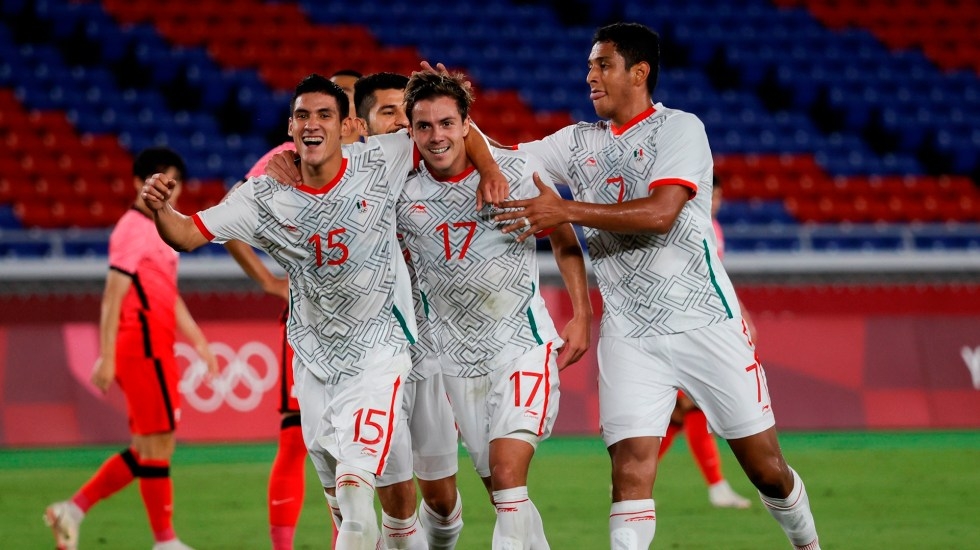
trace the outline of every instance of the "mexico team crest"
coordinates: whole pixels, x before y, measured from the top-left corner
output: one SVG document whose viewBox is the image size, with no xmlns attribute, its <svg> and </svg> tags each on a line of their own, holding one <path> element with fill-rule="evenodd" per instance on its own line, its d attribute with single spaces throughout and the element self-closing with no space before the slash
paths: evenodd
<svg viewBox="0 0 980 550">
<path fill-rule="evenodd" d="M 369 205 L 367 201 L 362 197 L 356 197 L 356 210 L 362 214 L 367 213 L 369 209 Z"/>
</svg>

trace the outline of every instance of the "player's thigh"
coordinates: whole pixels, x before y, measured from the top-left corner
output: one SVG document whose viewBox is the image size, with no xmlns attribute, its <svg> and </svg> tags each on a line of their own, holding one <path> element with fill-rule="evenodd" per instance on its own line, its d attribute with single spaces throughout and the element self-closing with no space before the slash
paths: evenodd
<svg viewBox="0 0 980 550">
<path fill-rule="evenodd" d="M 319 436 L 323 445 L 340 463 L 356 467 L 380 475 L 384 470 L 394 444 L 399 442 L 398 433 L 407 430 L 402 403 L 405 379 L 411 367 L 407 351 L 396 356 L 368 364 L 357 374 L 340 381 L 324 415 L 324 428 Z"/>
<path fill-rule="evenodd" d="M 442 375 L 438 373 L 425 379 L 408 384 L 414 387 L 411 402 L 406 392 L 406 402 L 411 408 L 409 423 L 415 476 L 425 480 L 436 480 L 454 475 L 458 470 L 458 435 L 452 409 L 446 390 Z"/>
<path fill-rule="evenodd" d="M 546 439 L 551 433 L 558 413 L 560 397 L 556 350 L 552 342 L 535 348 L 512 362 L 505 367 L 491 373 L 492 385 L 488 400 L 491 441 L 504 436 L 526 441 L 535 447 L 539 441 Z"/>
<path fill-rule="evenodd" d="M 600 424 L 604 441 L 607 446 L 629 438 L 640 437 L 661 437 L 665 434 L 676 399 L 677 377 L 671 362 L 669 344 L 666 336 L 642 338 L 600 337 L 597 349 L 599 372 L 599 394 Z"/>
<path fill-rule="evenodd" d="M 683 389 L 705 413 L 712 431 L 726 439 L 741 438 L 759 433 L 773 426 L 775 422 L 768 391 L 764 369 L 758 360 L 754 348 L 742 330 L 742 324 L 738 318 L 696 330 L 675 335 L 674 354 Z"/>
<path fill-rule="evenodd" d="M 116 360 L 117 366 L 116 378 L 125 394 L 131 434 L 143 435 L 174 431 L 180 419 L 180 396 L 178 390 L 179 376 L 175 358 L 171 355 L 158 358 L 135 355 L 119 355 Z"/>
<path fill-rule="evenodd" d="M 390 452 L 382 473 L 378 478 L 377 487 L 390 487 L 412 478 L 413 470 L 412 436 L 409 427 L 409 421 L 417 393 L 417 382 L 406 382 L 402 388 L 401 409 L 401 414 L 397 419 L 400 429 L 395 430 L 391 441 Z"/>
<path fill-rule="evenodd" d="M 334 387 L 329 386 L 312 374 L 310 369 L 297 364 L 295 370 L 294 388 L 300 407 L 300 419 L 304 442 L 311 460 L 320 479 L 322 487 L 335 488 L 336 460 L 321 443 L 321 436 L 329 430 L 324 426 L 323 416 L 327 410 Z"/>
<path fill-rule="evenodd" d="M 464 446 L 481 478 L 490 478 L 489 461 L 489 416 L 487 399 L 490 392 L 491 382 L 489 374 L 473 377 L 456 377 L 446 376 L 443 381 L 450 400 L 455 420 Z"/>
</svg>

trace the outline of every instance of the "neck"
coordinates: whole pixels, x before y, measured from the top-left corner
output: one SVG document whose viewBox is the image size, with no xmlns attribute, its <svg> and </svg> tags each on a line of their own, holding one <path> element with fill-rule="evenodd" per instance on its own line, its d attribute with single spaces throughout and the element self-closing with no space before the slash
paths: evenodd
<svg viewBox="0 0 980 550">
<path fill-rule="evenodd" d="M 343 157 L 339 154 L 320 165 L 315 166 L 307 164 L 301 161 L 300 168 L 300 172 L 305 186 L 315 189 L 321 189 L 335 179 L 337 174 L 340 169 Z"/>
<path fill-rule="evenodd" d="M 624 126 L 645 111 L 652 107 L 653 103 L 648 95 L 631 101 L 630 103 L 616 113 L 609 119 L 613 124 L 618 127 Z"/>
</svg>

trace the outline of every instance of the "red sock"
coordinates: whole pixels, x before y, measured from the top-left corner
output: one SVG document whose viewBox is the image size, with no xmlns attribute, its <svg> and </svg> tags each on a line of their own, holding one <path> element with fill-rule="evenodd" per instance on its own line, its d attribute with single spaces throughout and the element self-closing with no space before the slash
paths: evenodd
<svg viewBox="0 0 980 550">
<path fill-rule="evenodd" d="M 307 451 L 303 440 L 301 427 L 297 425 L 287 425 L 280 430 L 278 450 L 271 470 L 268 488 L 269 527 L 274 531 L 281 544 L 286 531 L 277 527 L 295 528 L 302 509 L 305 487 L 305 474 Z M 274 540 L 273 549 L 292 548 L 292 538 L 290 535 L 287 546 L 278 546 Z"/>
<path fill-rule="evenodd" d="M 718 447 L 713 435 L 708 430 L 706 418 L 702 410 L 693 410 L 685 415 L 684 422 L 687 440 L 690 448 L 709 486 L 723 480 L 721 469 L 721 461 Z"/>
<path fill-rule="evenodd" d="M 118 454 L 113 455 L 105 461 L 93 476 L 77 491 L 72 500 L 83 512 L 87 512 L 97 502 L 114 494 L 129 484 L 134 478 L 134 472 L 138 467 L 134 453 L 130 448 Z"/>
<path fill-rule="evenodd" d="M 173 486 L 169 469 L 169 460 L 144 460 L 140 461 L 141 473 L 139 484 L 141 493 L 154 537 L 157 542 L 164 542 L 176 538 L 172 523 L 173 505 Z"/>
<path fill-rule="evenodd" d="M 683 426 L 672 422 L 668 424 L 666 435 L 662 438 L 658 454 L 658 460 L 663 457 L 670 447 L 678 432 L 683 429 Z"/>
</svg>

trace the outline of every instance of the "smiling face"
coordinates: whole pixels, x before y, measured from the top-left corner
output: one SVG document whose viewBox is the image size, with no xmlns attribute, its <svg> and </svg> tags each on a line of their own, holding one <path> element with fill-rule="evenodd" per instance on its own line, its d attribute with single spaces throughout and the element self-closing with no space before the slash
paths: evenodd
<svg viewBox="0 0 980 550">
<path fill-rule="evenodd" d="M 439 96 L 434 98 L 417 101 L 412 108 L 412 119 L 411 134 L 429 171 L 435 176 L 441 179 L 450 178 L 463 172 L 469 165 L 464 143 L 464 139 L 469 130 L 468 120 L 463 121 L 456 101 L 448 96 Z"/>
<path fill-rule="evenodd" d="M 292 137 L 302 164 L 313 170 L 312 174 L 317 174 L 327 163 L 338 158 L 341 154 L 341 139 L 346 125 L 350 125 L 350 119 L 342 119 L 335 97 L 325 93 L 314 92 L 302 94 L 296 97 L 292 114 L 289 120 L 288 134 Z"/>
<path fill-rule="evenodd" d="M 409 122 L 405 111 L 404 100 L 404 89 L 379 89 L 374 92 L 373 96 L 374 102 L 368 114 L 366 122 L 368 135 L 376 135 L 392 133 L 409 127 Z"/>
</svg>

